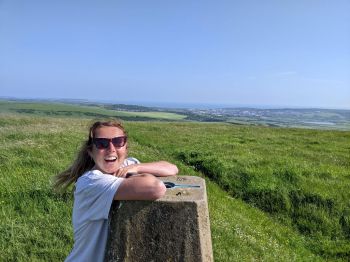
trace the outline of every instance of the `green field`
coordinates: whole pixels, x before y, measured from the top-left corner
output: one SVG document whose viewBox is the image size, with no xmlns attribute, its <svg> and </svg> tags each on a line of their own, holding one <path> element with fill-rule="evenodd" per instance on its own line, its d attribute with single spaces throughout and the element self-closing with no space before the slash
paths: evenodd
<svg viewBox="0 0 350 262">
<path fill-rule="evenodd" d="M 215 261 L 350 261 L 350 132 L 278 128 L 211 123 L 157 122 L 139 122 L 125 121 L 130 138 L 130 154 L 144 162 L 162 159 L 177 163 L 181 175 L 203 176 L 206 180 Z M 28 112 L 10 112 L 2 110 L 0 116 L 0 204 L 1 208 L 0 219 L 0 261 L 62 261 L 69 252 L 73 243 L 71 222 L 72 196 L 69 192 L 60 196 L 52 191 L 50 179 L 69 165 L 86 134 L 91 119 L 82 117 L 42 116 L 36 112 L 36 116 L 28 116 Z M 48 106 L 37 110 L 45 111 L 56 110 Z"/>
<path fill-rule="evenodd" d="M 154 111 L 144 112 L 132 112 L 107 109 L 102 106 L 95 105 L 85 106 L 75 104 L 59 103 L 54 103 L 24 102 L 10 101 L 0 100 L 0 113 L 9 113 L 33 115 L 39 116 L 62 117 L 93 117 L 97 118 L 106 117 L 115 117 L 127 120 L 165 120 L 169 121 L 176 120 L 183 120 L 187 116 L 175 113 Z"/>
</svg>

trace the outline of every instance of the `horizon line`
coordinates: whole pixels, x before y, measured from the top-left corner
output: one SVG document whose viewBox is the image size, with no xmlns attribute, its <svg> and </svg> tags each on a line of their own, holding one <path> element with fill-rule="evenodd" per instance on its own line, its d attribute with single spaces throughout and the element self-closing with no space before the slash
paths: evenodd
<svg viewBox="0 0 350 262">
<path fill-rule="evenodd" d="M 313 106 L 274 105 L 241 104 L 216 103 L 196 102 L 171 102 L 129 101 L 118 101 L 102 99 L 73 98 L 59 98 L 47 97 L 43 98 L 35 97 L 27 97 L 5 96 L 0 96 L 0 100 L 21 100 L 44 101 L 69 102 L 84 102 L 108 104 L 117 104 L 132 105 L 149 107 L 166 108 L 191 109 L 223 109 L 234 108 L 267 109 L 317 109 L 340 110 L 350 110 L 350 107 L 335 107 Z"/>
</svg>

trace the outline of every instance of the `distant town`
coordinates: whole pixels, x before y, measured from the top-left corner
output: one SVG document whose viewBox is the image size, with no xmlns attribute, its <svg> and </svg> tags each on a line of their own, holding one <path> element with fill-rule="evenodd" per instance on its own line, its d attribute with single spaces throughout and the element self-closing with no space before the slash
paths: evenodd
<svg viewBox="0 0 350 262">
<path fill-rule="evenodd" d="M 261 125 L 275 127 L 285 127 L 308 128 L 350 131 L 350 110 L 344 109 L 327 109 L 309 108 L 305 109 L 299 108 L 282 108 L 274 109 L 246 107 L 218 108 L 188 108 L 158 107 L 138 105 L 120 104 L 82 100 L 62 99 L 28 99 L 6 98 L 0 98 L 0 101 L 26 104 L 33 103 L 59 103 L 68 105 L 81 106 L 91 108 L 90 112 L 84 111 L 79 112 L 80 115 L 101 117 L 106 116 L 110 116 L 114 111 L 116 116 L 126 120 L 145 121 L 155 120 L 166 121 L 189 121 L 212 122 L 223 122 L 240 125 Z M 62 107 L 60 110 L 51 108 L 44 110 L 38 108 L 34 106 L 33 108 L 17 106 L 11 109 L 4 103 L 3 108 L 10 111 L 20 113 L 31 113 L 47 115 L 79 115 L 77 110 L 70 111 Z M 169 113 L 170 118 L 165 117 L 157 118 L 162 113 Z M 136 113 L 133 115 L 124 115 L 117 112 L 123 112 Z M 107 111 L 93 111 L 97 109 L 105 110 Z M 154 116 L 146 113 L 153 113 L 156 112 Z"/>
<path fill-rule="evenodd" d="M 206 122 L 225 122 L 235 124 L 242 124 L 261 125 L 281 127 L 298 127 L 324 129 L 350 130 L 350 110 L 340 109 L 324 109 L 310 108 L 306 109 L 298 108 L 290 108 L 268 109 L 242 107 L 238 108 L 183 108 L 149 107 L 133 105 L 117 104 L 109 106 L 115 110 L 122 111 L 144 112 L 153 111 L 168 112 L 186 115 L 186 120 Z"/>
</svg>

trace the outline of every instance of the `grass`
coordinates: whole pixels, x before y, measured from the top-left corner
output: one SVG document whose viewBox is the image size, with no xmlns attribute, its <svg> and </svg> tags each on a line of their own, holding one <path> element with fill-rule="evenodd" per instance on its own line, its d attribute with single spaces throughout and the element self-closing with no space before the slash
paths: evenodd
<svg viewBox="0 0 350 262">
<path fill-rule="evenodd" d="M 184 115 L 182 115 L 174 113 L 160 112 L 123 112 L 124 116 L 132 116 L 130 117 L 136 116 L 148 118 L 158 119 L 169 120 L 183 120 L 187 117 Z M 121 113 L 121 111 L 118 111 L 118 113 Z"/>
<path fill-rule="evenodd" d="M 213 245 L 215 261 L 349 261 L 350 230 L 349 191 L 350 175 L 349 171 L 350 133 L 346 132 L 269 128 L 224 124 L 141 122 L 125 122 L 130 138 L 130 154 L 144 162 L 162 159 L 177 163 L 181 175 L 196 175 L 206 178 Z M 0 261 L 63 261 L 73 245 L 71 223 L 72 195 L 68 193 L 61 195 L 53 194 L 50 179 L 69 165 L 86 134 L 90 119 L 85 119 L 19 116 L 4 113 L 0 115 L 0 215 Z"/>
<path fill-rule="evenodd" d="M 312 130 L 238 126 L 221 124 L 202 124 L 188 123 L 160 124 L 146 131 L 136 123 L 134 132 L 138 141 L 146 141 L 147 145 L 170 155 L 204 174 L 217 184 L 231 196 L 242 200 L 249 205 L 267 213 L 278 222 L 291 228 L 306 238 L 307 245 L 311 250 L 325 258 L 333 259 L 337 258 L 346 259 L 350 258 L 350 226 L 349 222 L 350 206 L 349 202 L 350 192 L 350 132 Z M 162 132 L 162 136 L 155 138 L 153 134 L 158 130 Z"/>
<path fill-rule="evenodd" d="M 137 119 L 152 120 L 183 120 L 187 116 L 174 113 L 160 112 L 153 111 L 147 112 L 138 112 L 118 111 L 97 106 L 90 106 L 72 105 L 65 103 L 43 103 L 21 102 L 16 102 L 0 101 L 0 112 L 13 113 L 18 113 L 32 115 L 58 117 L 100 117 L 98 118 L 107 117 L 115 117 L 125 119 L 132 119 L 139 120 Z"/>
</svg>

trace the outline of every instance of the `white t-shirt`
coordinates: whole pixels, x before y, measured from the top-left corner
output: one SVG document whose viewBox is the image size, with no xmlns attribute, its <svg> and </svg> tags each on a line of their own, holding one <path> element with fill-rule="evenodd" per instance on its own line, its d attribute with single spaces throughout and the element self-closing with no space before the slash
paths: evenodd
<svg viewBox="0 0 350 262">
<path fill-rule="evenodd" d="M 83 174 L 77 181 L 75 185 L 73 212 L 73 218 L 72 218 L 74 234 L 74 245 L 72 251 L 66 259 L 66 262 L 75 261 L 79 262 L 82 261 L 87 262 L 91 261 L 96 262 L 104 260 L 105 250 L 108 233 L 108 217 L 111 205 L 115 194 L 118 188 L 124 179 L 107 174 L 105 174 L 98 170 L 91 170 Z M 129 158 L 124 161 L 122 166 L 126 166 L 139 163 L 137 159 L 133 158 Z"/>
</svg>

